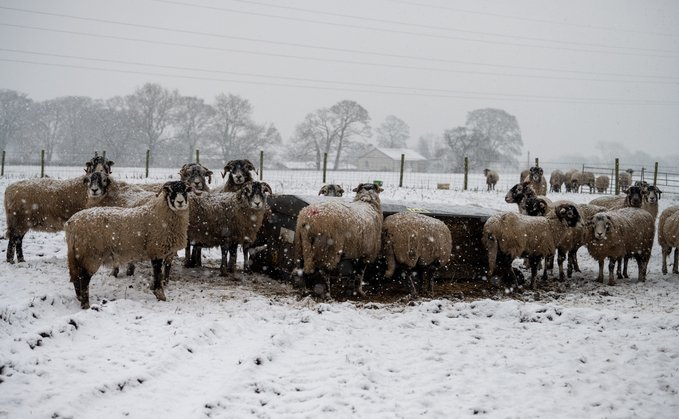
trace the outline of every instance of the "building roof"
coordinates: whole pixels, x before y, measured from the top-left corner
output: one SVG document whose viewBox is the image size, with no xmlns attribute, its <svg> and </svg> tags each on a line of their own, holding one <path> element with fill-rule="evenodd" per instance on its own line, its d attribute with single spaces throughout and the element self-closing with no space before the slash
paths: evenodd
<svg viewBox="0 0 679 419">
<path fill-rule="evenodd" d="M 367 154 L 375 150 L 377 150 L 384 154 L 393 160 L 400 161 L 402 153 L 405 156 L 405 161 L 426 161 L 427 159 L 415 151 L 411 149 L 405 148 L 390 148 L 376 147 L 371 149 Z"/>
</svg>

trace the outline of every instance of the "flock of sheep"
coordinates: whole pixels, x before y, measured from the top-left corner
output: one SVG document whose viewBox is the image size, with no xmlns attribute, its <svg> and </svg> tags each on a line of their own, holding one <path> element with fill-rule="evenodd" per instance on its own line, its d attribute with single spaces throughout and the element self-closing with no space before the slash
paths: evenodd
<svg viewBox="0 0 679 419">
<path fill-rule="evenodd" d="M 201 248 L 220 247 L 222 255 L 220 275 L 226 276 L 235 272 L 237 247 L 243 247 L 244 271 L 250 271 L 250 249 L 271 212 L 266 199 L 274 194 L 268 184 L 254 180 L 251 173 L 257 170 L 249 160 L 232 160 L 225 167 L 221 177 L 229 176 L 224 187 L 213 191 L 208 187 L 214 173 L 198 163 L 185 164 L 179 172 L 181 180 L 147 185 L 136 185 L 117 180 L 111 176 L 113 163 L 104 157 L 95 157 L 86 163 L 85 175 L 74 179 L 58 180 L 45 178 L 20 181 L 7 186 L 4 203 L 7 219 L 7 263 L 23 262 L 22 241 L 28 230 L 52 232 L 65 231 L 70 279 L 82 308 L 89 308 L 89 281 L 102 265 L 113 268 L 112 275 L 117 275 L 121 266 L 127 265 L 127 275 L 134 274 L 134 263 L 150 260 L 153 270 L 152 291 L 159 300 L 165 300 L 165 286 L 174 257 L 179 250 L 185 249 L 184 267 L 201 266 Z M 560 278 L 565 278 L 563 262 L 568 259 L 567 276 L 578 270 L 577 250 L 584 245 L 599 264 L 599 281 L 603 282 L 603 266 L 606 258 L 610 259 L 608 284 L 614 284 L 614 267 L 618 264 L 617 278 L 627 277 L 627 260 L 632 257 L 637 261 L 640 281 L 644 281 L 655 233 L 655 224 L 661 190 L 642 181 L 631 186 L 631 172 L 624 186 L 624 196 L 599 198 L 584 206 L 566 201 L 553 202 L 547 198 L 547 184 L 541 168 L 534 167 L 521 174 L 520 182 L 507 193 L 504 201 L 517 204 L 519 211 L 494 214 L 484 225 L 482 239 L 488 254 L 488 277 L 493 278 L 498 272 L 498 261 L 524 257 L 531 270 L 531 286 L 535 288 L 538 267 L 544 258 L 544 281 L 556 255 Z M 325 199 L 303 208 L 298 215 L 295 233 L 295 269 L 291 276 L 292 285 L 329 296 L 331 275 L 346 268 L 342 261 L 351 261 L 349 270 L 355 294 L 364 295 L 362 284 L 366 267 L 382 255 L 387 263 L 385 277 L 391 278 L 399 271 L 411 294 L 417 294 L 429 280 L 429 292 L 433 292 L 433 278 L 437 270 L 449 263 L 453 244 L 450 230 L 442 221 L 414 212 L 403 212 L 383 217 L 379 185 L 369 183 L 357 185 L 352 203 L 336 199 Z M 663 274 L 667 273 L 666 257 L 679 245 L 679 206 L 667 208 L 660 216 L 658 238 L 663 254 Z M 550 191 L 559 191 L 564 182 L 568 191 L 577 191 L 580 186 L 608 188 L 609 179 L 575 171 L 554 171 L 550 180 Z M 342 196 L 344 191 L 340 185 L 325 185 L 318 194 L 330 197 Z M 499 177 L 494 171 L 485 170 L 489 190 L 493 189 Z M 505 276 L 519 286 L 514 270 L 510 267 Z M 678 273 L 678 249 L 675 253 L 673 273 Z"/>
</svg>

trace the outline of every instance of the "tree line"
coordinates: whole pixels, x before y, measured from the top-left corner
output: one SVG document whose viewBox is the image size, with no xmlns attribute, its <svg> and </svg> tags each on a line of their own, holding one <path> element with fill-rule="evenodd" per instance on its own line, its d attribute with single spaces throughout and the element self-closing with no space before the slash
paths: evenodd
<svg viewBox="0 0 679 419">
<path fill-rule="evenodd" d="M 218 94 L 210 104 L 197 97 L 183 96 L 158 84 L 146 83 L 129 95 L 97 100 L 86 97 L 67 96 L 41 102 L 34 101 L 25 94 L 10 90 L 0 90 L 0 149 L 8 152 L 10 164 L 29 164 L 38 161 L 40 150 L 45 150 L 46 164 L 77 165 L 90 158 L 94 150 L 105 150 L 108 157 L 119 165 L 142 165 L 149 149 L 151 166 L 179 166 L 195 159 L 195 150 L 201 150 L 201 161 L 222 165 L 233 159 L 256 158 L 261 150 L 267 150 L 268 162 L 276 160 L 310 162 L 320 169 L 326 152 L 328 156 L 328 168 L 336 170 L 347 167 L 373 146 L 369 141 L 373 135 L 368 111 L 356 102 L 348 100 L 341 101 L 331 107 L 318 109 L 306 115 L 285 144 L 274 123 L 258 123 L 253 120 L 253 107 L 248 100 L 233 94 Z M 433 160 L 432 169 L 438 171 L 462 171 L 461 158 L 470 156 L 470 161 L 516 160 L 520 153 L 522 144 L 520 130 L 516 118 L 498 109 L 482 109 L 469 112 L 466 126 L 446 130 L 442 135 L 428 134 L 421 136 L 416 148 L 422 155 Z M 408 124 L 391 114 L 376 130 L 376 144 L 381 147 L 405 148 L 410 137 Z"/>
</svg>

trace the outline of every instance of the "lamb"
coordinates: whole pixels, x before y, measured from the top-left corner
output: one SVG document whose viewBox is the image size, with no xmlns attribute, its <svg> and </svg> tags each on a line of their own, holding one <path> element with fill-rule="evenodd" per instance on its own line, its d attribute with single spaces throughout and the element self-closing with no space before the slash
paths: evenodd
<svg viewBox="0 0 679 419">
<path fill-rule="evenodd" d="M 245 183 L 254 181 L 250 171 L 254 171 L 257 173 L 255 166 L 250 160 L 245 159 L 243 160 L 232 160 L 227 163 L 222 174 L 223 179 L 228 172 L 229 174 L 228 179 L 223 188 L 222 192 L 237 192 Z"/>
<path fill-rule="evenodd" d="M 589 193 L 591 194 L 594 192 L 595 188 L 595 183 L 596 179 L 594 173 L 590 172 L 582 172 L 582 180 L 580 184 L 580 186 L 588 186 L 589 188 Z"/>
<path fill-rule="evenodd" d="M 557 192 L 555 193 L 561 192 L 561 186 L 565 181 L 565 175 L 561 170 L 557 169 L 551 173 L 550 178 L 550 192 Z"/>
<path fill-rule="evenodd" d="M 336 268 L 341 260 L 357 260 L 363 265 L 359 275 L 354 277 L 354 292 L 363 295 L 362 282 L 366 264 L 374 262 L 381 249 L 381 235 L 383 222 L 382 207 L 379 193 L 383 191 L 377 184 L 359 184 L 353 191 L 357 193 L 351 203 L 335 200 L 325 200 L 310 205 L 301 210 L 298 215 L 295 233 L 295 249 L 296 269 L 293 278 L 295 285 L 309 286 L 312 276 L 324 278 L 328 297 L 330 294 L 330 280 L 327 274 Z M 313 288 L 319 294 L 323 294 L 323 285 L 319 284 Z"/>
<path fill-rule="evenodd" d="M 342 189 L 341 185 L 335 184 L 328 184 L 323 186 L 320 190 L 318 195 L 320 196 L 321 195 L 329 197 L 342 197 L 344 192 L 343 187 Z"/>
<path fill-rule="evenodd" d="M 221 247 L 222 259 L 220 269 L 220 275 L 225 276 L 235 271 L 237 246 L 242 245 L 244 258 L 244 270 L 249 271 L 249 257 L 248 249 L 255 241 L 268 207 L 266 201 L 267 196 L 273 194 L 270 186 L 263 182 L 253 181 L 247 183 L 237 192 L 197 195 L 190 195 L 190 209 L 188 235 L 188 242 L 197 247 Z"/>
<path fill-rule="evenodd" d="M 84 210 L 71 217 L 64 227 L 67 245 L 70 280 L 74 285 L 76 295 L 83 309 L 89 309 L 89 282 L 101 265 L 116 266 L 127 263 L 151 260 L 154 278 L 152 289 L 158 300 L 165 301 L 164 282 L 169 272 L 163 272 L 164 261 L 178 250 L 183 248 L 186 242 L 189 217 L 187 193 L 192 189 L 181 181 L 167 182 L 162 189 L 163 195 L 142 206 L 134 208 L 93 208 Z"/>
<path fill-rule="evenodd" d="M 97 156 L 86 162 L 86 166 L 85 170 L 86 174 L 90 174 L 94 172 L 102 172 L 107 174 L 111 174 L 112 170 L 111 166 L 113 166 L 114 162 L 109 160 L 105 157 L 101 156 Z"/>
<path fill-rule="evenodd" d="M 618 174 L 618 181 L 619 187 L 621 190 L 627 188 L 632 185 L 632 176 L 635 170 L 631 169 L 627 169 L 626 171 Z"/>
<path fill-rule="evenodd" d="M 587 245 L 588 251 L 593 258 L 599 262 L 599 273 L 597 281 L 603 282 L 603 268 L 605 259 L 609 257 L 609 285 L 615 285 L 613 272 L 616 261 L 620 262 L 622 258 L 629 255 L 634 256 L 637 262 L 639 273 L 638 281 L 645 282 L 648 262 L 650 258 L 655 232 L 655 223 L 653 218 L 648 212 L 638 208 L 624 208 L 596 214 L 590 223 L 591 228 L 588 229 L 589 239 Z"/>
<path fill-rule="evenodd" d="M 595 187 L 598 193 L 605 193 L 608 188 L 610 185 L 610 179 L 607 175 L 604 175 L 597 177 L 595 181 Z"/>
<path fill-rule="evenodd" d="M 675 248 L 672 273 L 676 274 L 679 273 L 679 206 L 672 206 L 665 209 L 660 216 L 658 227 L 658 242 L 661 247 L 663 259 L 662 272 L 665 276 L 668 272 L 667 265 L 667 257 L 671 255 L 672 248 Z"/>
<path fill-rule="evenodd" d="M 6 189 L 4 199 L 7 227 L 6 236 L 9 240 L 7 250 L 6 259 L 8 263 L 14 263 L 15 251 L 17 262 L 25 262 L 22 245 L 25 234 L 30 230 L 46 232 L 57 232 L 63 230 L 64 224 L 76 213 L 86 208 L 89 194 L 93 194 L 102 187 L 98 175 L 91 174 L 72 179 L 60 180 L 45 178 L 24 180 L 10 184 Z"/>
<path fill-rule="evenodd" d="M 494 273 L 499 251 L 513 260 L 520 256 L 528 257 L 530 262 L 532 288 L 535 289 L 538 264 L 543 257 L 548 259 L 553 257 L 561 240 L 567 229 L 585 226 L 576 207 L 570 204 L 561 204 L 551 211 L 544 217 L 532 217 L 511 212 L 506 212 L 493 215 L 486 222 L 483 229 L 482 241 L 488 252 L 489 263 L 488 278 L 492 277 Z M 544 265 L 543 280 L 547 279 L 547 264 Z M 518 287 L 518 282 L 512 269 L 516 286 Z"/>
<path fill-rule="evenodd" d="M 488 169 L 484 169 L 484 176 L 486 177 L 487 189 L 488 191 L 493 190 L 495 190 L 496 185 L 499 180 L 499 175 L 495 171 Z"/>
<path fill-rule="evenodd" d="M 543 177 L 544 172 L 542 168 L 538 167 L 531 167 L 529 170 L 529 174 L 522 181 L 522 183 L 529 182 L 531 187 L 534 189 L 537 195 L 544 196 L 547 194 L 547 182 L 544 176 Z"/>
<path fill-rule="evenodd" d="M 418 286 L 420 293 L 425 281 L 429 279 L 429 293 L 433 295 L 434 275 L 437 269 L 446 265 L 450 259 L 452 248 L 452 242 L 450 230 L 445 223 L 432 217 L 408 211 L 390 215 L 384 219 L 382 230 L 382 253 L 386 256 L 387 266 L 385 277 L 392 278 L 396 269 L 397 263 L 404 266 L 404 276 L 410 294 L 418 294 L 413 278 L 413 274 L 419 279 Z"/>
<path fill-rule="evenodd" d="M 183 181 L 193 188 L 193 191 L 198 193 L 203 192 L 210 192 L 209 183 L 211 183 L 211 178 L 214 173 L 199 163 L 188 163 L 183 165 L 183 166 L 178 173 L 182 181 Z M 144 190 L 154 192 L 158 191 L 162 186 L 164 184 L 156 183 L 150 184 L 139 184 L 138 186 Z"/>
<path fill-rule="evenodd" d="M 579 192 L 579 188 L 582 183 L 582 173 L 575 169 L 570 169 L 566 174 L 566 180 L 565 178 L 566 186 L 566 191 L 575 193 Z"/>
</svg>

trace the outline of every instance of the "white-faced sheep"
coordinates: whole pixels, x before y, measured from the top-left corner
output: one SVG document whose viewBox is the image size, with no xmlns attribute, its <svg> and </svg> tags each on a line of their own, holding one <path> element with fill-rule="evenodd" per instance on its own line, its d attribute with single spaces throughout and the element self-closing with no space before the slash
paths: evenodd
<svg viewBox="0 0 679 419">
<path fill-rule="evenodd" d="M 578 193 L 579 189 L 582 184 L 582 173 L 575 169 L 571 169 L 565 174 L 566 178 L 565 180 L 566 190 L 568 192 Z"/>
<path fill-rule="evenodd" d="M 484 225 L 482 241 L 488 252 L 489 268 L 488 277 L 492 278 L 496 265 L 496 261 L 500 252 L 512 260 L 521 256 L 529 258 L 531 270 L 531 280 L 533 289 L 536 289 L 536 280 L 538 265 L 542 258 L 552 258 L 555 254 L 565 232 L 569 228 L 580 227 L 584 225 L 576 207 L 569 204 L 557 205 L 554 211 L 549 211 L 545 217 L 535 217 L 509 212 L 496 214 L 490 217 Z M 543 275 L 543 280 L 547 280 L 547 268 L 546 263 Z M 513 279 L 518 287 L 517 278 Z"/>
<path fill-rule="evenodd" d="M 581 272 L 578 263 L 577 253 L 580 248 L 586 244 L 588 239 L 587 228 L 580 229 L 579 235 L 575 230 L 573 233 L 573 239 L 571 246 L 568 250 L 568 264 L 567 275 L 569 279 L 573 272 Z M 609 208 L 588 204 L 578 204 L 577 206 L 584 223 L 591 221 L 594 215 L 598 213 L 607 211 Z M 566 248 L 568 244 L 568 240 L 564 240 L 563 247 Z"/>
<path fill-rule="evenodd" d="M 657 218 L 659 210 L 659 201 L 661 197 L 662 192 L 657 186 L 651 185 L 644 181 L 637 181 L 634 185 L 642 188 L 643 198 L 641 208 L 647 211 L 655 218 Z"/>
<path fill-rule="evenodd" d="M 676 274 L 679 273 L 679 206 L 672 206 L 665 209 L 660 216 L 658 227 L 658 242 L 661 247 L 663 260 L 662 269 L 663 274 L 668 274 L 667 263 L 667 259 L 671 254 L 673 248 L 675 248 L 672 273 Z"/>
<path fill-rule="evenodd" d="M 251 172 L 253 171 L 257 172 L 253 163 L 250 160 L 244 159 L 242 160 L 232 160 L 227 163 L 222 174 L 223 179 L 229 173 L 228 177 L 223 189 L 223 192 L 237 192 L 245 183 L 253 181 L 253 178 Z"/>
<path fill-rule="evenodd" d="M 102 172 L 108 174 L 112 174 L 112 167 L 114 164 L 114 162 L 109 160 L 105 157 L 101 156 L 96 156 L 86 163 L 85 173 L 88 174 L 95 172 Z"/>
<path fill-rule="evenodd" d="M 608 188 L 609 188 L 610 184 L 610 179 L 609 177 L 605 175 L 600 175 L 602 176 L 597 177 L 595 181 L 595 187 L 598 193 L 605 193 Z"/>
<path fill-rule="evenodd" d="M 632 180 L 633 180 L 632 176 L 635 170 L 631 169 L 627 169 L 626 171 L 618 174 L 618 185 L 621 190 L 627 188 L 632 185 Z"/>
<path fill-rule="evenodd" d="M 495 190 L 496 185 L 499 180 L 499 175 L 495 171 L 488 169 L 484 169 L 484 176 L 486 177 L 487 189 L 489 191 L 491 190 Z"/>
<path fill-rule="evenodd" d="M 594 193 L 596 177 L 595 177 L 594 173 L 590 172 L 582 172 L 582 180 L 580 186 L 585 187 L 583 186 L 588 186 L 590 194 Z"/>
<path fill-rule="evenodd" d="M 538 196 L 544 196 L 548 193 L 547 185 L 547 181 L 544 176 L 544 172 L 542 168 L 538 167 L 531 167 L 528 172 L 528 174 L 522 181 L 522 183 L 529 182 L 530 185 L 534 190 Z"/>
<path fill-rule="evenodd" d="M 342 189 L 341 185 L 335 184 L 328 184 L 323 186 L 320 190 L 318 195 L 320 196 L 321 195 L 329 197 L 342 197 L 344 192 L 343 187 Z"/>
<path fill-rule="evenodd" d="M 363 295 L 362 282 L 366 264 L 374 262 L 378 256 L 381 248 L 381 236 L 383 221 L 382 207 L 379 193 L 383 191 L 377 184 L 360 184 L 353 191 L 357 193 L 352 202 L 348 203 L 338 200 L 326 200 L 314 203 L 302 209 L 298 215 L 295 233 L 295 247 L 296 271 L 293 281 L 296 285 L 303 285 L 309 287 L 313 275 L 324 279 L 327 295 L 330 296 L 330 281 L 328 274 L 336 268 L 342 259 L 358 261 L 362 266 L 355 269 L 361 273 L 353 276 L 354 292 Z M 323 285 L 315 284 L 313 290 L 319 294 L 323 294 Z"/>
<path fill-rule="evenodd" d="M 46 232 L 57 232 L 63 230 L 64 224 L 76 213 L 86 208 L 89 194 L 100 189 L 101 185 L 96 174 L 91 174 L 72 179 L 58 180 L 45 178 L 24 180 L 10 184 L 5 190 L 4 203 L 6 215 L 7 229 L 6 236 L 9 240 L 6 255 L 7 262 L 14 263 L 15 251 L 18 262 L 24 262 L 22 245 L 25 234 L 30 230 Z M 95 178 L 92 182 L 91 177 Z"/>
<path fill-rule="evenodd" d="M 229 273 L 235 272 L 237 247 L 241 245 L 243 249 L 244 259 L 244 270 L 249 271 L 249 257 L 248 249 L 255 241 L 268 207 L 266 201 L 267 196 L 273 193 L 268 184 L 256 181 L 246 183 L 238 192 L 219 193 L 215 194 L 189 195 L 190 203 L 190 219 L 188 231 L 188 242 L 197 248 L 221 246 L 222 260 L 220 268 L 220 275 L 225 276 Z M 189 266 L 195 266 L 196 261 L 190 261 Z"/>
<path fill-rule="evenodd" d="M 565 175 L 561 170 L 557 169 L 551 173 L 549 182 L 550 184 L 550 192 L 554 192 L 558 193 L 561 192 L 561 187 L 565 181 Z"/>
<path fill-rule="evenodd" d="M 387 266 L 385 277 L 390 278 L 394 275 L 398 262 L 404 269 L 403 274 L 410 294 L 417 294 L 418 288 L 421 293 L 424 282 L 429 279 L 429 292 L 433 295 L 434 276 L 437 269 L 446 265 L 450 260 L 452 248 L 452 242 L 450 230 L 443 221 L 422 214 L 411 212 L 401 212 L 389 216 L 384 219 L 382 230 L 382 253 L 386 256 Z"/>
<path fill-rule="evenodd" d="M 209 183 L 211 183 L 211 178 L 214 173 L 199 163 L 188 163 L 183 165 L 183 166 L 178 173 L 180 175 L 180 179 L 192 187 L 195 192 L 210 192 Z M 154 183 L 150 184 L 139 184 L 138 186 L 146 191 L 155 192 L 161 188 L 163 184 L 159 183 Z"/>
<path fill-rule="evenodd" d="M 93 208 L 84 210 L 73 216 L 65 225 L 70 280 L 74 285 L 76 295 L 83 309 L 89 308 L 89 283 L 91 278 L 102 265 L 113 266 L 134 262 L 151 260 L 154 278 L 152 289 L 158 299 L 165 301 L 164 284 L 168 271 L 163 272 L 164 260 L 185 246 L 189 218 L 187 193 L 191 188 L 181 181 L 167 182 L 162 191 L 163 195 L 145 205 L 134 208 Z"/>
<path fill-rule="evenodd" d="M 622 258 L 629 255 L 636 259 L 639 272 L 638 280 L 642 282 L 646 281 L 646 272 L 651 253 L 655 231 L 655 223 L 653 218 L 648 212 L 638 208 L 624 208 L 595 214 L 589 225 L 591 229 L 588 233 L 589 237 L 587 247 L 591 256 L 599 262 L 599 274 L 597 280 L 603 283 L 603 268 L 605 259 L 609 257 L 609 285 L 615 285 L 614 275 L 613 273 L 616 261 L 620 263 Z"/>
</svg>

